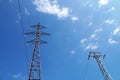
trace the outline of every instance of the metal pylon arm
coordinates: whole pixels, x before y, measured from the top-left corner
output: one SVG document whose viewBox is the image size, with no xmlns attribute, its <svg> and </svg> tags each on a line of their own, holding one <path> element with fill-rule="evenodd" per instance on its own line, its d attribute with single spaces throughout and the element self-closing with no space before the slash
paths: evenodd
<svg viewBox="0 0 120 80">
<path fill-rule="evenodd" d="M 96 59 L 97 62 L 101 72 L 105 80 L 112 80 L 111 76 L 110 75 L 107 71 L 104 65 L 103 64 L 102 60 L 100 59 L 104 59 L 106 55 L 101 55 L 100 52 L 90 52 L 88 58 L 89 60 L 91 57 Z"/>
<path fill-rule="evenodd" d="M 28 41 L 26 42 L 34 45 L 34 46 L 32 54 L 32 59 L 31 60 L 30 67 L 29 71 L 28 80 L 42 80 L 41 75 L 40 60 L 40 45 L 43 44 L 47 43 L 47 42 L 40 39 L 41 36 L 44 35 L 49 35 L 51 34 L 41 31 L 41 29 L 46 29 L 46 27 L 41 25 L 38 23 L 37 25 L 29 26 L 34 29 L 36 30 L 34 31 L 30 31 L 32 32 L 25 33 L 25 35 L 31 35 L 35 37 L 34 39 Z"/>
</svg>

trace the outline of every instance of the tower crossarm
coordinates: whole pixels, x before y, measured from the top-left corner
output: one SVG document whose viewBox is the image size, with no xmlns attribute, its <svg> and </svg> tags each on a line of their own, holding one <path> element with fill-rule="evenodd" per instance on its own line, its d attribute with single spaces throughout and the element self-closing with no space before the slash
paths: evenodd
<svg viewBox="0 0 120 80">
<path fill-rule="evenodd" d="M 40 45 L 44 43 L 48 43 L 47 42 L 40 39 L 41 36 L 44 35 L 49 35 L 51 34 L 41 31 L 41 29 L 45 29 L 47 28 L 43 26 L 38 23 L 37 25 L 29 26 L 33 29 L 35 30 L 27 33 L 25 33 L 25 35 L 29 35 L 30 37 L 30 35 L 36 37 L 33 39 L 26 42 L 29 43 L 30 43 L 34 45 L 33 52 L 32 51 L 32 56 L 30 66 L 28 77 L 28 80 L 42 80 L 41 75 L 40 59 Z"/>
<path fill-rule="evenodd" d="M 106 55 L 101 55 L 100 52 L 90 52 L 88 58 L 89 59 L 91 57 L 96 59 L 96 63 L 97 62 L 101 72 L 105 80 L 112 80 L 111 76 L 110 76 L 105 67 L 103 64 L 102 60 L 100 59 L 104 59 Z"/>
</svg>

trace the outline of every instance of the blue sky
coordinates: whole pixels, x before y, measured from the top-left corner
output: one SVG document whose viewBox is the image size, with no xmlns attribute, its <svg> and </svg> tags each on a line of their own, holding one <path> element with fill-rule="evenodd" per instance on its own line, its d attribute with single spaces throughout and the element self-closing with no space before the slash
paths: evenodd
<svg viewBox="0 0 120 80">
<path fill-rule="evenodd" d="M 118 0 L 62 0 L 29 0 L 23 1 L 25 0 L 20 0 L 22 18 L 21 19 L 18 4 L 18 0 L 0 0 L 0 26 L 1 24 L 0 31 L 0 68 L 0 80 L 27 80 L 30 62 L 33 46 L 28 44 L 26 49 L 24 42 L 28 39 L 23 40 L 23 33 L 20 21 L 22 20 L 23 22 L 24 31 L 27 32 L 31 30 L 29 27 L 30 26 L 38 23 L 38 21 L 43 25 L 47 27 L 45 31 L 51 34 L 51 36 L 41 37 L 49 43 L 46 45 L 41 45 L 41 61 L 42 79 L 45 80 L 104 80 L 102 75 L 95 60 L 93 59 L 87 60 L 89 51 L 98 51 L 102 53 L 102 54 L 106 54 L 106 58 L 103 61 L 105 65 L 113 80 L 120 80 L 120 75 L 119 77 L 120 71 L 119 69 L 120 65 L 119 61 L 120 61 L 119 55 L 120 56 L 119 50 L 120 52 L 120 22 L 119 24 L 120 18 L 120 11 L 119 7 L 120 1 Z"/>
</svg>

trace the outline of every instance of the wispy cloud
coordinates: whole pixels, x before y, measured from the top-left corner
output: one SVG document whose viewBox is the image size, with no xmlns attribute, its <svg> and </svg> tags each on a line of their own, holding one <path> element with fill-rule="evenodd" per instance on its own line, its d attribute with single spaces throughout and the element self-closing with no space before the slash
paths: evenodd
<svg viewBox="0 0 120 80">
<path fill-rule="evenodd" d="M 26 15 L 30 15 L 30 13 L 27 8 L 24 8 L 25 13 Z"/>
<path fill-rule="evenodd" d="M 51 0 L 33 0 L 33 4 L 36 6 L 36 10 L 40 12 L 42 12 L 48 14 L 57 15 L 58 18 L 64 18 L 68 17 L 70 12 L 69 8 L 65 7 L 60 7 L 60 6 L 57 1 L 58 0 L 49 1 Z"/>
<path fill-rule="evenodd" d="M 27 80 L 25 79 L 27 78 L 20 73 L 16 74 L 14 74 L 13 77 L 15 79 Z"/>
<path fill-rule="evenodd" d="M 101 28 L 97 29 L 96 28 L 95 33 L 97 33 L 103 31 L 103 29 Z"/>
<path fill-rule="evenodd" d="M 94 33 L 90 35 L 91 40 L 92 39 L 96 37 L 96 33 Z"/>
<path fill-rule="evenodd" d="M 108 24 L 112 24 L 116 21 L 108 19 L 104 22 Z"/>
<path fill-rule="evenodd" d="M 95 44 L 91 44 L 91 43 L 87 46 L 86 46 L 85 50 L 94 50 L 98 48 L 99 47 Z"/>
<path fill-rule="evenodd" d="M 104 6 L 102 5 L 107 5 L 108 4 L 108 0 L 99 0 L 98 5 L 99 3 L 99 7 Z"/>
<path fill-rule="evenodd" d="M 84 38 L 85 39 L 81 39 L 80 43 L 82 44 L 86 42 L 88 40 Z"/>
<path fill-rule="evenodd" d="M 115 10 L 115 7 L 113 5 L 108 11 L 110 12 Z"/>
<path fill-rule="evenodd" d="M 58 4 L 57 0 L 33 0 L 33 4 L 36 6 L 36 10 L 39 12 L 43 12 L 42 13 L 54 15 L 58 17 L 58 19 L 62 19 L 69 18 L 74 22 L 79 21 L 79 18 L 70 14 L 72 11 L 72 10 L 67 7 L 62 7 Z M 26 9 L 26 14 L 30 14 L 29 13 Z"/>
<path fill-rule="evenodd" d="M 21 73 L 20 73 L 13 75 L 13 78 L 20 78 L 22 76 Z"/>
<path fill-rule="evenodd" d="M 75 51 L 73 50 L 71 50 L 71 54 L 75 54 Z"/>
<path fill-rule="evenodd" d="M 91 22 L 87 25 L 91 26 L 93 23 Z"/>
<path fill-rule="evenodd" d="M 113 35 L 117 35 L 120 34 L 120 27 L 118 27 L 114 29 L 113 34 Z"/>
<path fill-rule="evenodd" d="M 77 17 L 71 17 L 71 19 L 73 22 L 78 21 L 79 21 L 79 18 Z"/>
<path fill-rule="evenodd" d="M 118 44 L 118 41 L 114 40 L 110 38 L 109 37 L 108 42 L 113 45 L 114 44 Z"/>
<path fill-rule="evenodd" d="M 81 39 L 80 44 L 81 42 L 81 44 L 85 49 L 86 50 L 94 50 L 98 48 L 99 47 L 98 42 L 99 38 L 98 40 L 99 35 L 98 34 L 103 31 L 103 28 L 99 28 L 95 30 L 94 31 L 88 38 L 85 38 Z"/>
<path fill-rule="evenodd" d="M 12 0 L 9 0 L 9 2 L 12 2 Z"/>
<path fill-rule="evenodd" d="M 19 24 L 19 20 L 16 20 L 16 23 Z"/>
<path fill-rule="evenodd" d="M 120 26 L 119 26 L 115 28 L 112 33 L 110 38 L 108 39 L 108 43 L 113 45 L 114 44 L 119 44 L 119 39 L 118 38 L 120 35 Z M 113 38 L 114 38 L 114 39 L 113 40 Z"/>
<path fill-rule="evenodd" d="M 93 34 L 90 35 L 90 39 L 92 39 L 96 38 L 97 33 L 101 32 L 102 31 L 104 30 L 101 28 L 98 29 L 96 29 Z"/>
</svg>

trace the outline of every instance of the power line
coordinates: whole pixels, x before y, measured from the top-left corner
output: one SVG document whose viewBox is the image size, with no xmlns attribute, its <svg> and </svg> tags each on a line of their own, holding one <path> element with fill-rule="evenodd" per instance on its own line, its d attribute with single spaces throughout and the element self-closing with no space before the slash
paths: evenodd
<svg viewBox="0 0 120 80">
<path fill-rule="evenodd" d="M 20 1 L 18 0 L 18 5 L 19 11 L 20 21 L 22 33 L 24 42 L 25 51 L 25 55 L 27 62 L 26 60 L 26 65 L 28 61 L 27 49 L 26 42 L 24 34 L 25 32 L 23 24 L 23 19 L 22 12 L 21 8 Z"/>
</svg>

